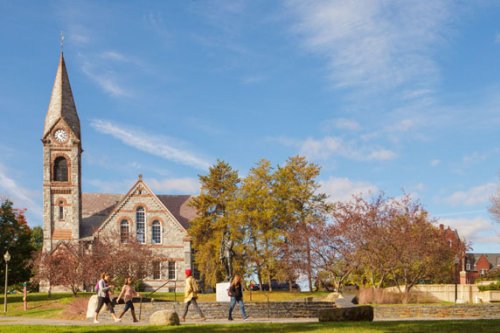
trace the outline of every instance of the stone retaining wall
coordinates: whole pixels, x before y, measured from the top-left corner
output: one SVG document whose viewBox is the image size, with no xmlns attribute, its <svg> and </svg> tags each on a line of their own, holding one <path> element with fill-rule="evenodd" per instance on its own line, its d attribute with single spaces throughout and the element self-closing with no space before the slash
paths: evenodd
<svg viewBox="0 0 500 333">
<path fill-rule="evenodd" d="M 414 305 L 400 306 L 402 305 L 391 306 L 379 305 L 374 307 L 374 320 L 382 320 L 413 319 L 482 319 L 500 319 L 500 304 L 482 304 L 480 305 Z"/>
<path fill-rule="evenodd" d="M 476 305 L 381 305 L 374 306 L 374 320 L 423 319 L 500 319 L 500 304 L 478 304 Z M 257 302 L 246 302 L 245 307 L 248 315 L 254 318 L 318 318 L 319 310 L 326 310 L 335 308 L 334 303 L 328 302 Z M 149 320 L 150 315 L 158 310 L 173 309 L 181 316 L 184 308 L 184 303 L 168 302 L 142 303 L 142 320 Z M 227 319 L 229 303 L 225 302 L 204 302 L 199 304 L 206 317 L 210 319 Z M 199 317 L 191 305 L 187 314 L 187 319 L 195 319 Z M 235 319 L 241 319 L 241 313 L 237 304 L 232 314 Z M 109 312 L 101 312 L 100 318 L 106 321 L 110 321 Z M 118 315 L 123 309 L 124 305 L 115 305 L 115 311 Z M 128 312 L 123 319 L 127 322 L 131 320 L 131 316 Z M 139 314 L 139 303 L 135 303 L 137 316 Z"/>
<path fill-rule="evenodd" d="M 319 310 L 331 309 L 335 307 L 334 303 L 328 302 L 255 302 L 245 302 L 245 307 L 247 314 L 253 318 L 318 318 Z M 229 302 L 203 302 L 198 303 L 205 316 L 210 319 L 224 319 L 228 317 Z M 158 310 L 173 309 L 181 316 L 184 308 L 184 303 L 168 302 L 155 302 L 153 303 L 142 303 L 142 320 L 147 319 L 153 313 Z M 187 318 L 197 318 L 198 315 L 192 305 L 190 305 Z M 238 303 L 233 312 L 234 319 L 241 319 L 241 314 Z M 115 314 L 120 314 L 124 307 L 123 303 L 115 306 Z M 100 313 L 100 318 L 105 320 L 111 318 L 108 311 Z M 137 315 L 139 315 L 140 303 L 134 303 Z M 124 316 L 130 317 L 129 312 Z"/>
</svg>

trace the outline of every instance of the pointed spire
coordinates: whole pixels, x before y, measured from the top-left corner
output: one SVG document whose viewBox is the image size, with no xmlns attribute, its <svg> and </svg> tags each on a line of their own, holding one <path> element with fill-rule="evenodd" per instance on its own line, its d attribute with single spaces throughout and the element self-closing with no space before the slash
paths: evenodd
<svg viewBox="0 0 500 333">
<path fill-rule="evenodd" d="M 68 75 L 65 64 L 63 53 L 61 51 L 60 59 L 49 105 L 45 121 L 43 137 L 44 139 L 61 117 L 68 125 L 79 140 L 80 138 L 80 123 L 73 97 Z"/>
</svg>

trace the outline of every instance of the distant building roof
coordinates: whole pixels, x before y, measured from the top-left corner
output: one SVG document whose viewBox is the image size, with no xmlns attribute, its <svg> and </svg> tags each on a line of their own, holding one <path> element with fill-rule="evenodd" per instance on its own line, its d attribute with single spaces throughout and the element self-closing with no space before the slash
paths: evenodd
<svg viewBox="0 0 500 333">
<path fill-rule="evenodd" d="M 477 260 L 483 255 L 484 255 L 493 268 L 498 267 L 500 266 L 500 253 L 467 253 L 466 256 L 470 263 L 475 267 L 476 265 Z"/>
</svg>

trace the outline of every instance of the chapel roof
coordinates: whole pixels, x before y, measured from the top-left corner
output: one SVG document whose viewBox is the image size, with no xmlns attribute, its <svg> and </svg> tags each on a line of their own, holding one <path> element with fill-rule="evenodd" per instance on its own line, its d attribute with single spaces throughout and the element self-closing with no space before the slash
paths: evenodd
<svg viewBox="0 0 500 333">
<path fill-rule="evenodd" d="M 108 217 L 125 195 L 119 194 L 87 193 L 82 193 L 82 222 L 80 226 L 80 238 L 90 237 L 102 224 Z M 196 215 L 196 209 L 188 205 L 191 195 L 156 195 L 163 204 L 184 228 L 188 230 L 189 223 Z"/>
<path fill-rule="evenodd" d="M 43 139 L 50 132 L 59 119 L 63 119 L 71 129 L 77 138 L 80 139 L 80 123 L 75 104 L 65 63 L 63 54 L 61 53 L 60 59 L 58 67 L 46 116 L 43 135 Z"/>
</svg>

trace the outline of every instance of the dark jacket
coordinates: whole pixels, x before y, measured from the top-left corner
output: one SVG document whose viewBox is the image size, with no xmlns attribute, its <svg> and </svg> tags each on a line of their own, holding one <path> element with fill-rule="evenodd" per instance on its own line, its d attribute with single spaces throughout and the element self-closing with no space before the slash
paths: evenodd
<svg viewBox="0 0 500 333">
<path fill-rule="evenodd" d="M 236 283 L 238 284 L 232 285 L 230 286 L 230 290 L 232 294 L 232 297 L 235 297 L 237 301 L 242 300 L 243 296 L 242 287 L 241 283 Z"/>
</svg>

